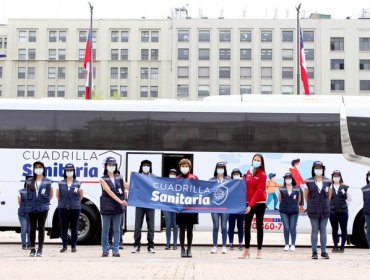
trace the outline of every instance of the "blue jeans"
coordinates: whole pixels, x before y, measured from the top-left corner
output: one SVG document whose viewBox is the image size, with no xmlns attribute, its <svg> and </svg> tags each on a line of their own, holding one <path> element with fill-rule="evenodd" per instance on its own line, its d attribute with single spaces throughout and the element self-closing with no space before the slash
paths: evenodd
<svg viewBox="0 0 370 280">
<path fill-rule="evenodd" d="M 321 252 L 326 252 L 327 236 L 326 231 L 326 227 L 328 222 L 328 218 L 310 218 L 311 226 L 311 237 L 312 253 L 317 252 L 318 233 L 320 230 L 320 238 Z"/>
<path fill-rule="evenodd" d="M 291 236 L 291 245 L 295 245 L 296 237 L 296 229 L 298 217 L 298 214 L 292 214 L 280 213 L 284 229 L 284 235 L 285 245 L 289 245 L 289 236 Z"/>
<path fill-rule="evenodd" d="M 370 249 L 370 215 L 365 215 L 364 214 L 367 227 L 367 231 L 366 233 L 367 235 L 368 246 Z"/>
<path fill-rule="evenodd" d="M 18 215 L 19 221 L 20 221 L 21 229 L 21 240 L 22 246 L 26 246 L 29 245 L 29 230 L 30 228 L 29 223 L 29 219 L 28 215 L 22 216 Z"/>
<path fill-rule="evenodd" d="M 213 246 L 217 246 L 218 240 L 218 238 L 219 222 L 221 218 L 221 224 L 222 242 L 222 246 L 226 246 L 227 234 L 227 226 L 228 214 L 222 213 L 211 213 L 212 220 L 213 224 Z"/>
<path fill-rule="evenodd" d="M 178 230 L 178 226 L 176 223 L 176 212 L 164 211 L 163 212 L 165 217 L 166 227 L 166 246 L 169 247 L 170 247 L 171 234 L 171 228 L 173 228 L 173 246 L 177 246 Z"/>
<path fill-rule="evenodd" d="M 228 234 L 229 238 L 229 243 L 232 244 L 234 243 L 234 237 L 235 223 L 237 224 L 238 234 L 238 238 L 239 244 L 242 244 L 243 242 L 244 230 L 244 226 L 245 214 L 229 214 L 228 222 L 229 222 Z"/>
<path fill-rule="evenodd" d="M 110 221 L 112 217 L 113 223 L 114 242 L 113 245 L 113 253 L 115 253 L 119 252 L 120 231 L 121 222 L 122 216 L 122 214 L 116 214 L 114 215 L 102 215 L 102 233 L 101 237 L 102 251 L 108 253 L 109 251 L 109 233 Z"/>
</svg>

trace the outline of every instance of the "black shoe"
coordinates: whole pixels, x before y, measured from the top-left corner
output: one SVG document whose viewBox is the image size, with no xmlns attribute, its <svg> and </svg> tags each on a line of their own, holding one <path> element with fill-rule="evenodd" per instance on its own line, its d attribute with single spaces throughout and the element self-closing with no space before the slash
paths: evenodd
<svg viewBox="0 0 370 280">
<path fill-rule="evenodd" d="M 42 257 L 42 249 L 38 249 L 37 252 L 36 256 L 38 257 Z"/>
<path fill-rule="evenodd" d="M 166 250 L 170 250 L 170 246 L 166 246 L 165 249 Z"/>
<path fill-rule="evenodd" d="M 114 252 L 112 256 L 115 257 L 120 257 L 120 253 L 119 252 L 115 252 L 115 254 Z"/>
<path fill-rule="evenodd" d="M 314 259 L 318 259 L 318 255 L 317 252 L 313 252 L 312 255 L 312 257 L 310 258 Z"/>
<path fill-rule="evenodd" d="M 34 257 L 36 253 L 36 250 L 35 249 L 31 249 L 30 253 L 30 257 Z"/>
<path fill-rule="evenodd" d="M 338 247 L 338 253 L 344 253 L 344 247 L 340 247 L 339 249 Z"/>
<path fill-rule="evenodd" d="M 242 251 L 244 249 L 242 244 L 239 244 L 238 247 L 239 250 Z"/>
<path fill-rule="evenodd" d="M 234 250 L 234 245 L 232 244 L 230 244 L 230 248 L 228 249 L 233 250 Z"/>
<path fill-rule="evenodd" d="M 108 257 L 109 256 L 109 252 L 103 252 L 102 255 L 102 257 Z"/>
<path fill-rule="evenodd" d="M 73 253 L 77 252 L 76 247 L 72 247 L 71 250 L 72 254 Z"/>
<path fill-rule="evenodd" d="M 63 253 L 67 251 L 67 247 L 63 247 L 60 251 L 60 253 Z"/>
<path fill-rule="evenodd" d="M 181 249 L 181 256 L 182 258 L 186 258 L 187 256 L 187 251 L 186 253 L 185 249 Z"/>
<path fill-rule="evenodd" d="M 27 245 L 22 245 L 22 250 L 27 250 Z"/>
<path fill-rule="evenodd" d="M 338 247 L 333 247 L 332 252 L 333 253 L 337 253 L 338 251 Z"/>
<path fill-rule="evenodd" d="M 192 258 L 192 256 L 191 249 L 188 249 L 187 252 L 187 256 L 188 258 Z"/>
<path fill-rule="evenodd" d="M 119 247 L 120 250 L 123 250 L 123 244 L 120 244 Z"/>
<path fill-rule="evenodd" d="M 321 257 L 325 259 L 329 259 L 329 256 L 327 252 L 322 252 L 321 255 Z"/>
<path fill-rule="evenodd" d="M 177 245 L 173 245 L 173 250 L 177 250 Z"/>
</svg>

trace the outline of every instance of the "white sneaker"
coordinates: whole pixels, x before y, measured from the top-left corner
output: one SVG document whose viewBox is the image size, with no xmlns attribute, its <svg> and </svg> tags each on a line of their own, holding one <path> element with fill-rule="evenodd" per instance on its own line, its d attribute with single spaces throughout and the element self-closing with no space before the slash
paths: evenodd
<svg viewBox="0 0 370 280">
<path fill-rule="evenodd" d="M 222 247 L 222 254 L 226 254 L 227 252 L 227 248 L 226 247 Z"/>
<path fill-rule="evenodd" d="M 155 249 L 153 248 L 148 248 L 148 253 L 153 254 L 155 253 Z"/>
<path fill-rule="evenodd" d="M 132 251 L 132 253 L 140 253 L 140 247 L 137 246 L 136 245 Z"/>
<path fill-rule="evenodd" d="M 285 245 L 284 250 L 284 251 L 288 251 L 289 249 L 289 245 Z"/>
<path fill-rule="evenodd" d="M 295 245 L 291 245 L 290 247 L 290 251 L 295 251 Z"/>
<path fill-rule="evenodd" d="M 211 250 L 211 254 L 216 254 L 217 252 L 217 248 L 215 245 Z"/>
</svg>

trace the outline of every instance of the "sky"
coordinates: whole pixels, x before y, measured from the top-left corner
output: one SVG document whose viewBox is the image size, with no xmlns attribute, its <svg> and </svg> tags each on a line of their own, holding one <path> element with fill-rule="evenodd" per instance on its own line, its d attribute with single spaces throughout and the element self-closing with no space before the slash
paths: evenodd
<svg viewBox="0 0 370 280">
<path fill-rule="evenodd" d="M 189 16 L 193 18 L 198 18 L 202 16 L 210 18 L 216 18 L 223 16 L 224 18 L 271 19 L 275 18 L 280 19 L 292 19 L 296 18 L 296 12 L 295 7 L 302 2 L 301 13 L 301 17 L 308 17 L 312 13 L 330 14 L 334 19 L 345 19 L 347 16 L 356 19 L 360 16 L 365 8 L 370 18 L 370 2 L 366 0 L 354 0 L 350 1 L 338 0 L 264 0 L 262 1 L 254 0 L 142 0 L 124 1 L 126 0 L 89 0 L 94 7 L 94 19 L 116 18 L 123 19 L 132 19 L 144 17 L 148 19 L 158 19 L 172 17 L 172 11 L 176 8 L 186 7 Z M 9 18 L 61 18 L 88 19 L 90 15 L 88 0 L 0 0 L 0 24 L 6 24 Z"/>
</svg>

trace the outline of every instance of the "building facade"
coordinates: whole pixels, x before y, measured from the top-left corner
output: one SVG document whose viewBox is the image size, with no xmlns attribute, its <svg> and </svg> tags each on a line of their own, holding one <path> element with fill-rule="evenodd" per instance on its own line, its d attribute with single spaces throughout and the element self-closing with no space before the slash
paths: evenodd
<svg viewBox="0 0 370 280">
<path fill-rule="evenodd" d="M 196 19 L 186 18 L 150 20 L 146 19 L 128 20 L 103 19 L 93 21 L 94 77 L 94 94 L 97 99 L 121 98 L 126 99 L 169 99 L 200 100 L 207 96 L 253 94 L 297 94 L 297 49 L 296 20 L 266 19 L 262 20 L 242 19 Z M 14 19 L 0 27 L 0 98 L 45 98 L 50 97 L 71 98 L 84 98 L 85 86 L 85 72 L 83 65 L 87 31 L 89 24 L 89 20 L 33 19 Z M 301 25 L 311 94 L 346 95 L 370 95 L 370 21 L 366 19 L 301 19 Z M 303 85 L 299 92 L 303 95 Z"/>
</svg>

